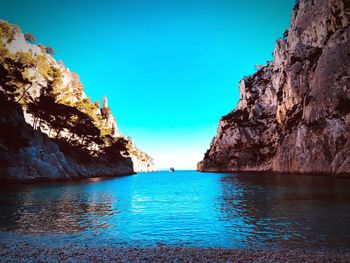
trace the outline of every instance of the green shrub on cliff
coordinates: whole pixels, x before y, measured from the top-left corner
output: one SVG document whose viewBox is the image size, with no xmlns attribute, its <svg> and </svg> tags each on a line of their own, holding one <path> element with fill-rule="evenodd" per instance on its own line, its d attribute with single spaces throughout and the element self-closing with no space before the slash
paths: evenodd
<svg viewBox="0 0 350 263">
<path fill-rule="evenodd" d="M 26 41 L 30 43 L 34 43 L 36 41 L 34 36 L 30 33 L 29 34 L 28 32 L 24 34 L 24 37 Z"/>
<path fill-rule="evenodd" d="M 46 52 L 51 55 L 54 55 L 55 52 L 53 48 L 49 47 L 46 47 Z"/>
<path fill-rule="evenodd" d="M 5 46 L 3 42 L 0 41 L 0 63 L 2 64 L 7 56 L 9 55 L 9 51 L 8 50 Z"/>
<path fill-rule="evenodd" d="M 5 21 L 1 20 L 0 21 L 0 38 L 4 39 L 7 43 L 10 43 L 14 38 L 16 34 L 16 33 L 20 32 L 19 26 L 11 25 Z"/>
<path fill-rule="evenodd" d="M 18 68 L 18 69 L 22 69 L 26 67 L 35 67 L 35 61 L 33 56 L 32 53 L 28 52 L 20 51 L 16 53 L 13 58 L 11 57 L 8 58 L 14 61 L 12 62 L 17 64 L 15 66 L 19 67 Z M 20 64 L 20 68 L 19 66 Z"/>
</svg>

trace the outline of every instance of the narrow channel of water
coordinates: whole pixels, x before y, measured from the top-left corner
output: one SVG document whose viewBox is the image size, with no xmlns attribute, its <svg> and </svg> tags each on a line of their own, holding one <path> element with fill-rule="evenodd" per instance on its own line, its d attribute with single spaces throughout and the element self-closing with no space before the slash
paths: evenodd
<svg viewBox="0 0 350 263">
<path fill-rule="evenodd" d="M 33 185 L 0 186 L 0 240 L 20 240 L 48 245 L 81 244 L 124 246 L 157 246 L 161 245 L 174 246 L 242 248 L 280 248 L 333 249 L 350 250 L 350 180 L 326 177 L 247 174 L 201 173 L 193 171 L 141 173 L 136 175 L 110 179 L 93 179 L 76 182 L 52 183 Z"/>
</svg>

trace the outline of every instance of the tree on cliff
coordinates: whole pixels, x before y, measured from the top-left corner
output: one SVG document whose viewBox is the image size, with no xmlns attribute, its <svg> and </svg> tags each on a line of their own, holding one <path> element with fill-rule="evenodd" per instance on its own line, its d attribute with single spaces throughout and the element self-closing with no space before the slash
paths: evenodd
<svg viewBox="0 0 350 263">
<path fill-rule="evenodd" d="M 105 138 L 110 145 L 104 149 L 104 153 L 110 161 L 119 160 L 123 158 L 123 156 L 122 154 L 128 151 L 128 148 L 127 148 L 129 141 L 122 137 L 116 138 L 113 137 L 109 135 Z"/>
<path fill-rule="evenodd" d="M 2 92 L 6 94 L 12 100 L 16 100 L 16 97 L 20 95 L 20 99 L 17 99 L 17 101 L 20 101 L 28 89 L 32 84 L 31 80 L 26 76 L 27 72 L 25 68 L 33 66 L 33 64 L 31 64 L 29 56 L 23 52 L 18 52 L 15 57 L 0 57 L 0 85 L 2 88 Z M 4 50 L 0 48 L 0 56 L 6 56 L 5 50 Z M 24 90 L 21 95 L 20 91 Z"/>
<path fill-rule="evenodd" d="M 47 95 L 41 95 L 38 99 L 33 102 L 28 104 L 28 111 L 34 115 L 33 129 L 34 128 L 40 127 L 41 120 L 47 122 L 50 128 L 55 130 L 56 134 L 55 138 L 58 139 L 62 131 L 66 129 L 71 132 L 71 137 L 68 139 L 70 140 L 76 136 L 80 138 L 82 146 L 93 142 L 97 143 L 101 143 L 100 135 L 100 131 L 94 124 L 92 118 L 88 115 L 80 111 L 76 108 L 62 104 L 56 103 L 54 97 Z"/>
</svg>

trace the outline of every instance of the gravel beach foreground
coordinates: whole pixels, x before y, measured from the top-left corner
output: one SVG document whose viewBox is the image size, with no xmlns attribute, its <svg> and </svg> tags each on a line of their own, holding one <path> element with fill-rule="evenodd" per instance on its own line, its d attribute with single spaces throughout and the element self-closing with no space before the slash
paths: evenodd
<svg viewBox="0 0 350 263">
<path fill-rule="evenodd" d="M 0 243 L 0 261 L 3 262 L 90 262 L 190 262 L 350 262 L 350 253 L 343 253 L 339 254 L 326 252 L 290 251 L 268 250 L 243 250 L 187 248 L 171 248 L 167 247 L 149 248 L 126 248 L 104 247 L 81 247 L 72 245 L 52 248 L 41 246 L 22 243 L 18 244 L 14 244 Z"/>
</svg>

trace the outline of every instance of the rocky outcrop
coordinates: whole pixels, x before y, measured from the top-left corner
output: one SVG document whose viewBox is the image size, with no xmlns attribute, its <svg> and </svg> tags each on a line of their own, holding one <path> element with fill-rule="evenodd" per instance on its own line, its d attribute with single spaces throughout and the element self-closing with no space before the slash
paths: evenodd
<svg viewBox="0 0 350 263">
<path fill-rule="evenodd" d="M 218 131 L 203 159 L 198 165 L 199 171 L 271 171 L 287 173 L 303 173 L 330 174 L 340 176 L 350 175 L 350 11 L 350 0 L 301 0 L 294 8 L 289 30 L 284 34 L 284 38 L 278 39 L 274 52 L 274 60 L 261 68 L 253 75 L 245 78 L 239 83 L 240 99 L 235 110 L 220 119 Z"/>
<path fill-rule="evenodd" d="M 0 174 L 0 179 L 8 181 L 29 181 L 52 180 L 60 180 L 75 179 L 102 176 L 114 176 L 134 173 L 133 163 L 131 158 L 124 158 L 108 162 L 108 159 L 100 159 L 96 162 L 87 161 L 85 162 L 80 162 L 63 153 L 58 145 L 44 133 L 33 129 L 30 125 L 25 122 L 21 107 L 13 103 L 6 101 L 2 96 L 0 110 L 1 108 L 0 129 L 3 131 L 1 135 L 0 154 L 0 161 L 1 165 Z"/>
<path fill-rule="evenodd" d="M 117 122 L 115 118 L 111 112 L 110 108 L 108 106 L 108 101 L 106 96 L 103 96 L 103 100 L 101 111 L 104 121 L 104 128 L 107 129 L 111 130 L 111 132 L 112 136 L 117 137 L 123 136 L 122 135 L 118 129 L 117 126 Z"/>
<path fill-rule="evenodd" d="M 131 174 L 138 171 L 154 171 L 154 165 L 151 157 L 137 148 L 130 138 L 124 137 L 118 129 L 116 120 L 108 106 L 107 100 L 104 96 L 102 108 L 97 100 L 94 104 L 87 96 L 77 74 L 71 72 L 63 63 L 54 59 L 52 49 L 41 45 L 33 45 L 34 38 L 30 33 L 22 34 L 17 26 L 12 25 L 0 20 L 0 130 L 0 180 L 16 181 L 21 180 L 25 181 L 73 179 L 100 176 L 112 176 L 126 174 Z"/>
</svg>

